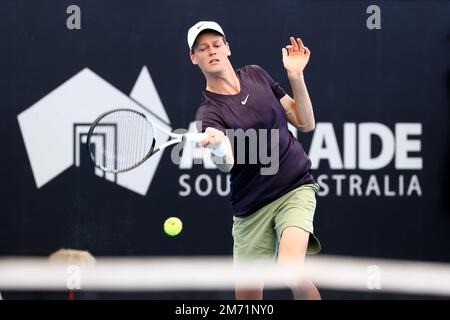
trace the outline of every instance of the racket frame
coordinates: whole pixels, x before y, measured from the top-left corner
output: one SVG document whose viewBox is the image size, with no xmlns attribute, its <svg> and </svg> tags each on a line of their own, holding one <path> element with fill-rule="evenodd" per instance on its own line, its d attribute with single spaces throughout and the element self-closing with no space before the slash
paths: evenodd
<svg viewBox="0 0 450 320">
<path fill-rule="evenodd" d="M 127 108 L 118 108 L 102 113 L 90 126 L 87 136 L 87 150 L 90 157 L 96 167 L 105 172 L 118 173 L 129 171 L 139 166 L 147 160 L 153 155 L 171 145 L 179 143 L 183 141 L 196 142 L 203 140 L 208 135 L 205 133 L 196 133 L 176 134 L 165 129 L 154 121 L 150 120 L 148 116 L 136 110 Z M 94 130 L 102 119 L 111 114 L 125 111 L 134 113 L 142 117 L 151 124 L 153 131 L 153 140 L 148 152 L 139 162 L 125 169 L 118 169 L 112 170 L 98 165 L 92 152 L 91 151 L 91 140 Z M 163 143 L 156 148 L 155 149 L 156 139 L 155 140 L 156 134 L 155 127 L 169 135 L 172 139 Z"/>
</svg>

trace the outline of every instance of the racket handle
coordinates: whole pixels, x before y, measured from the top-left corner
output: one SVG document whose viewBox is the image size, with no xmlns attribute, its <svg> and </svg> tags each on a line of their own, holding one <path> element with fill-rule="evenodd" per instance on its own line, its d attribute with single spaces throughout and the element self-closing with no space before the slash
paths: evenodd
<svg viewBox="0 0 450 320">
<path fill-rule="evenodd" d="M 208 134 L 206 133 L 186 133 L 185 136 L 186 142 L 193 143 L 197 143 L 202 141 L 208 138 Z"/>
<path fill-rule="evenodd" d="M 195 143 L 201 142 L 202 141 L 208 138 L 208 134 L 204 132 L 205 133 L 186 133 L 185 136 L 186 142 Z M 226 148 L 225 143 L 222 142 L 219 146 L 215 148 L 211 145 L 207 145 L 206 147 L 212 150 L 212 152 L 215 156 L 222 157 L 226 154 L 225 153 Z"/>
</svg>

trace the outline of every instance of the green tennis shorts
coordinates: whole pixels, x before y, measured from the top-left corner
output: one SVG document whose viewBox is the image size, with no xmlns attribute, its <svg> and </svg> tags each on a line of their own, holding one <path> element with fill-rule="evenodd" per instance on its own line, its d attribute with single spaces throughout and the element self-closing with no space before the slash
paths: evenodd
<svg viewBox="0 0 450 320">
<path fill-rule="evenodd" d="M 299 227 L 310 233 L 309 241 L 307 251 L 308 254 L 314 254 L 320 252 L 321 246 L 319 240 L 314 236 L 313 229 L 313 221 L 316 205 L 316 199 L 315 194 L 319 189 L 319 185 L 317 183 L 303 185 L 289 192 L 246 217 L 234 217 L 232 232 L 234 243 L 233 251 L 234 261 L 257 258 L 267 259 L 276 258 L 278 250 L 278 244 L 284 229 L 291 226 Z"/>
</svg>

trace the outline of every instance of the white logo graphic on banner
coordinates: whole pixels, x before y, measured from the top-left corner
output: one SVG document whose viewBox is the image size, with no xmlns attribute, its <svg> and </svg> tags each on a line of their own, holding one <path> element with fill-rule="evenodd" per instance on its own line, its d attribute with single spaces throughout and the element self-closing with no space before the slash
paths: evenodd
<svg viewBox="0 0 450 320">
<path fill-rule="evenodd" d="M 123 93 L 88 68 L 84 69 L 17 116 L 36 184 L 40 188 L 72 166 L 79 166 L 82 158 L 82 153 L 87 152 L 85 147 L 87 133 L 90 125 L 100 114 L 115 108 L 130 108 L 142 112 L 168 131 L 172 131 L 168 117 L 147 68 L 144 66 L 129 96 Z M 95 169 L 95 174 L 141 195 L 146 195 L 163 152 L 152 157 L 136 169 L 121 174 L 103 173 L 100 169 Z M 157 145 L 168 140 L 168 135 L 158 131 L 157 138 Z"/>
<path fill-rule="evenodd" d="M 321 173 L 320 164 L 325 162 L 332 171 L 332 175 L 320 174 L 315 178 L 322 188 L 317 195 L 323 196 L 328 195 L 332 189 L 337 196 L 347 195 L 352 196 L 384 196 L 388 197 L 401 196 L 422 196 L 422 191 L 418 174 L 423 167 L 423 160 L 420 154 L 421 150 L 422 123 L 396 123 L 393 130 L 381 123 L 369 122 L 367 123 L 344 123 L 342 140 L 343 144 L 342 153 L 339 147 L 338 140 L 332 123 L 318 123 L 314 132 L 309 153 L 314 172 Z M 378 138 L 381 148 L 374 154 L 375 148 L 372 142 L 372 138 Z M 383 170 L 392 164 L 393 168 L 389 171 L 383 172 Z M 370 177 L 363 177 L 366 172 L 370 173 Z"/>
</svg>

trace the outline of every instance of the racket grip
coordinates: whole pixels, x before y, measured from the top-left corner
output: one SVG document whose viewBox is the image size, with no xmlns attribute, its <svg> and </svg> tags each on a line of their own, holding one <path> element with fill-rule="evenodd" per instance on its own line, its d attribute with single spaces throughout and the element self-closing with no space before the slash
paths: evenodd
<svg viewBox="0 0 450 320">
<path fill-rule="evenodd" d="M 205 133 L 189 133 L 185 134 L 185 136 L 186 142 L 193 143 L 197 143 L 202 141 L 208 138 L 208 134 L 204 132 Z M 206 147 L 210 149 L 215 156 L 222 157 L 226 154 L 225 153 L 226 148 L 225 143 L 222 142 L 219 146 L 215 148 L 211 145 L 207 145 Z"/>
<path fill-rule="evenodd" d="M 186 133 L 185 136 L 186 142 L 192 143 L 196 143 L 200 142 L 204 140 L 208 137 L 208 134 L 206 133 Z"/>
</svg>

